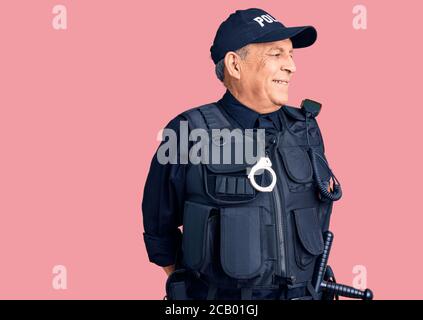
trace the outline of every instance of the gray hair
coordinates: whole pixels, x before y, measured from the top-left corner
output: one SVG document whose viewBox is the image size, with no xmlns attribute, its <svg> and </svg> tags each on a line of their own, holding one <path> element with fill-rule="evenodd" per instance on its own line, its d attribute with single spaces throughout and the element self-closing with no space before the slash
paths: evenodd
<svg viewBox="0 0 423 320">
<path fill-rule="evenodd" d="M 224 70 L 225 66 L 224 62 L 224 58 L 219 61 L 218 62 L 215 67 L 215 72 L 218 79 L 222 82 L 224 82 Z M 245 46 L 235 51 L 234 52 L 239 55 L 241 59 L 245 59 L 248 53 L 248 45 Z"/>
</svg>

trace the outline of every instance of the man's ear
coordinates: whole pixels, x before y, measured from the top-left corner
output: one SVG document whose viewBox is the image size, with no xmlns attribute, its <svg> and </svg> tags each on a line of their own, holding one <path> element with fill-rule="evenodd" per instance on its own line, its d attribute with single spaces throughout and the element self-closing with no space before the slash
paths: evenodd
<svg viewBox="0 0 423 320">
<path fill-rule="evenodd" d="M 241 68 L 240 64 L 241 58 L 235 52 L 229 51 L 231 52 L 226 53 L 224 60 L 225 65 L 227 70 L 227 73 L 232 77 L 239 80 L 241 75 Z"/>
</svg>

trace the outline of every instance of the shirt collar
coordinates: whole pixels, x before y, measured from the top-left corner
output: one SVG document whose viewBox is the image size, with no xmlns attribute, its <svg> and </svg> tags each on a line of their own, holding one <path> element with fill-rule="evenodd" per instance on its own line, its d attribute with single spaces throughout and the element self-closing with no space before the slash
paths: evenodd
<svg viewBox="0 0 423 320">
<path fill-rule="evenodd" d="M 278 113 L 282 110 L 280 109 L 270 113 L 265 114 L 261 114 L 247 107 L 240 102 L 233 96 L 229 90 L 227 90 L 222 98 L 219 102 L 223 104 L 225 111 L 244 129 L 248 129 L 255 128 L 257 123 L 257 119 L 261 116 L 269 116 L 278 128 L 279 127 L 280 121 Z"/>
</svg>

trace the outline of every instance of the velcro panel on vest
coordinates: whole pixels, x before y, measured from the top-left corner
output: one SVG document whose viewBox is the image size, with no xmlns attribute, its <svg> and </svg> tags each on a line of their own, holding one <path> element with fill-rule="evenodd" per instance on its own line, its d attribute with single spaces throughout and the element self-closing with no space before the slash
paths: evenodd
<svg viewBox="0 0 423 320">
<path fill-rule="evenodd" d="M 319 255 L 323 252 L 324 245 L 321 227 L 318 218 L 316 208 L 305 208 L 301 209 L 295 209 L 294 214 L 295 226 L 297 237 L 294 242 L 295 246 L 295 256 L 297 264 L 301 269 L 307 268 L 315 259 Z"/>
<path fill-rule="evenodd" d="M 206 247 L 207 223 L 213 207 L 208 206 L 188 201 L 186 201 L 184 206 L 183 225 L 183 235 L 182 246 L 184 263 L 190 268 L 196 270 L 200 268 L 204 264 L 206 255 Z"/>
<path fill-rule="evenodd" d="M 299 147 L 289 147 L 287 148 L 278 148 L 279 152 L 283 160 L 287 173 L 291 179 L 298 183 L 302 183 L 311 182 L 313 178 L 313 171 L 310 159 L 307 153 L 303 148 Z"/>
<path fill-rule="evenodd" d="M 303 246 L 310 254 L 317 255 L 322 254 L 324 245 L 323 238 L 315 208 L 307 208 L 305 209 L 298 209 L 294 210 L 295 220 L 299 237 Z"/>
<path fill-rule="evenodd" d="M 260 207 L 229 207 L 227 208 L 222 208 L 220 217 L 221 221 L 221 261 L 222 267 L 226 274 L 236 279 L 249 279 L 259 274 L 262 266 L 262 253 Z"/>
</svg>

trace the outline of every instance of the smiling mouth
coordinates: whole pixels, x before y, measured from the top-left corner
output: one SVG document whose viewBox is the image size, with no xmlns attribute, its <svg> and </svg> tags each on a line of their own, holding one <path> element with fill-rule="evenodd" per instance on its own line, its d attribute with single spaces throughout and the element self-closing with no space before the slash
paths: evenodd
<svg viewBox="0 0 423 320">
<path fill-rule="evenodd" d="M 285 80 L 274 80 L 272 81 L 278 84 L 287 85 L 289 84 L 289 81 Z"/>
</svg>

